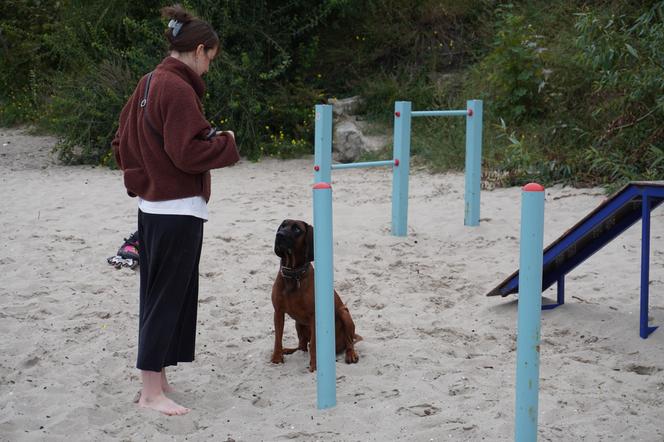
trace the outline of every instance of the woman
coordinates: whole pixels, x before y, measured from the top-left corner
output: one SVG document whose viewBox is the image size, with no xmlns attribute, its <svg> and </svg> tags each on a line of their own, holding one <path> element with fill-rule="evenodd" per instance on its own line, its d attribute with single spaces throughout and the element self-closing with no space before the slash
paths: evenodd
<svg viewBox="0 0 664 442">
<path fill-rule="evenodd" d="M 203 224 L 208 218 L 207 202 L 210 196 L 210 170 L 231 165 L 240 160 L 232 131 L 216 132 L 204 117 L 201 101 L 206 86 L 202 78 L 219 50 L 220 42 L 216 33 L 208 23 L 193 16 L 177 5 L 161 9 L 163 16 L 171 19 L 165 34 L 171 52 L 151 73 L 142 78 L 121 113 L 119 128 L 112 145 L 117 163 L 122 170 L 128 194 L 138 198 L 138 233 L 142 243 L 139 249 L 140 271 L 140 296 L 137 368 L 141 371 L 142 384 L 139 405 L 170 415 L 181 415 L 191 411 L 165 396 L 173 390 L 167 382 L 165 367 L 194 360 L 198 291 L 198 269 L 203 237 Z"/>
</svg>

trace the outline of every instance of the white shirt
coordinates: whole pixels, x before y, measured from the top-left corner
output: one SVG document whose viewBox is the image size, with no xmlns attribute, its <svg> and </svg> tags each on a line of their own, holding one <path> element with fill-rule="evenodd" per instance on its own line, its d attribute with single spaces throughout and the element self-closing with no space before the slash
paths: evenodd
<svg viewBox="0 0 664 442">
<path fill-rule="evenodd" d="M 186 198 L 158 201 L 149 201 L 138 197 L 138 206 L 141 211 L 145 213 L 155 214 L 178 215 L 188 215 L 203 219 L 204 221 L 208 221 L 208 211 L 207 204 L 202 196 L 195 196 Z"/>
</svg>

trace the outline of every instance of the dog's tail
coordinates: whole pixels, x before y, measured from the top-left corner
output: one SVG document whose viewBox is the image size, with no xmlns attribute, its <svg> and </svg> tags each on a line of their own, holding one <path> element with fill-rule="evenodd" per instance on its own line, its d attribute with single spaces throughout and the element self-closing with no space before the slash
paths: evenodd
<svg viewBox="0 0 664 442">
<path fill-rule="evenodd" d="M 354 337 L 354 343 L 356 343 L 363 340 L 363 337 L 357 334 L 355 334 Z"/>
</svg>

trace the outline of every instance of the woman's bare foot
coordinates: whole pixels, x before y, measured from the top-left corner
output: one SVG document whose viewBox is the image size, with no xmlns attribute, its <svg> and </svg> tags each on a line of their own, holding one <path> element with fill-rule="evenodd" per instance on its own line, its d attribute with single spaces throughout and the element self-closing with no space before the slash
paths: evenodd
<svg viewBox="0 0 664 442">
<path fill-rule="evenodd" d="M 143 388 L 138 401 L 138 405 L 142 407 L 153 409 L 170 416 L 175 415 L 184 415 L 191 410 L 178 404 L 164 395 L 164 390 L 162 387 L 163 380 L 170 389 L 165 377 L 165 373 L 164 369 L 160 372 L 141 370 L 143 384 Z"/>
<path fill-rule="evenodd" d="M 163 393 L 152 398 L 148 399 L 142 394 L 137 404 L 142 407 L 153 409 L 162 413 L 170 416 L 187 414 L 191 410 L 176 403 L 167 397 Z"/>
<path fill-rule="evenodd" d="M 166 372 L 164 367 L 161 372 L 161 387 L 163 392 L 166 393 L 173 393 L 176 391 L 169 383 L 166 377 Z"/>
</svg>

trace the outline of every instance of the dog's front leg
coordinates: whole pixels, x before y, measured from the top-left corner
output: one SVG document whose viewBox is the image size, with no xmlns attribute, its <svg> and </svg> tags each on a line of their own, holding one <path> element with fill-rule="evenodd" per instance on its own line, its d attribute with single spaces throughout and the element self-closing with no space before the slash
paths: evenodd
<svg viewBox="0 0 664 442">
<path fill-rule="evenodd" d="M 300 323 L 296 323 L 296 328 L 298 339 L 298 349 L 304 352 L 308 352 L 308 345 L 310 338 L 310 333 L 308 327 Z"/>
<path fill-rule="evenodd" d="M 343 325 L 345 337 L 345 363 L 356 363 L 359 361 L 359 357 L 354 348 L 355 336 L 356 338 L 355 330 L 355 326 L 349 311 L 347 307 L 342 304 L 341 308 L 339 308 L 337 313 Z"/>
<path fill-rule="evenodd" d="M 271 362 L 275 364 L 284 363 L 282 342 L 283 336 L 285 317 L 284 311 L 280 310 L 275 310 L 274 315 L 275 340 L 274 344 L 274 348 L 272 357 Z"/>
<path fill-rule="evenodd" d="M 316 335 L 315 316 L 310 322 L 309 328 L 310 330 L 310 340 L 309 344 L 310 356 L 310 362 L 309 371 L 312 372 L 316 371 L 317 366 L 316 365 Z"/>
<path fill-rule="evenodd" d="M 299 323 L 297 321 L 295 325 L 298 338 L 298 347 L 292 348 L 283 348 L 283 354 L 288 355 L 293 353 L 299 350 L 306 352 L 308 351 L 308 344 L 310 337 L 308 327 Z"/>
</svg>

